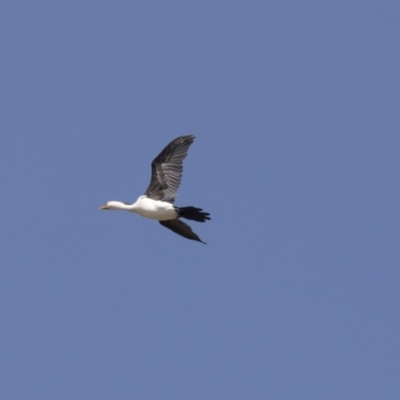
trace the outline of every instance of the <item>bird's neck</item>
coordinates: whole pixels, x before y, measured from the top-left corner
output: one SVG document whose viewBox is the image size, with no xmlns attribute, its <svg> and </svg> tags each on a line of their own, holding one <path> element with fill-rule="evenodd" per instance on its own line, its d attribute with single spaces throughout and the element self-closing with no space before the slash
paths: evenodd
<svg viewBox="0 0 400 400">
<path fill-rule="evenodd" d="M 111 201 L 113 202 L 109 202 L 110 209 L 119 210 L 134 211 L 135 207 L 135 204 L 127 204 L 122 202 L 116 201 Z"/>
</svg>

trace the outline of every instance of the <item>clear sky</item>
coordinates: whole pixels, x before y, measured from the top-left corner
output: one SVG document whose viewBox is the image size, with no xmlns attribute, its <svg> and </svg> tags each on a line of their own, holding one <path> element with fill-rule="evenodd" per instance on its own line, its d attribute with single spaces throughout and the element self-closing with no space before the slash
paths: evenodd
<svg viewBox="0 0 400 400">
<path fill-rule="evenodd" d="M 1 61 L 0 174 L 1 184 L 0 265 L 0 398 L 6 400 L 157 399 L 188 400 L 292 400 L 400 399 L 400 158 L 400 3 L 396 1 L 99 1 L 37 1 L 3 1 L 0 18 Z M 98 211 L 107 200 L 135 201 L 145 191 L 150 179 L 150 162 L 171 139 L 185 134 L 197 135 L 184 165 L 183 180 L 176 204 L 198 206 L 211 213 L 211 222 L 190 224 L 207 245 L 183 239 L 154 222 L 126 212 Z"/>
</svg>

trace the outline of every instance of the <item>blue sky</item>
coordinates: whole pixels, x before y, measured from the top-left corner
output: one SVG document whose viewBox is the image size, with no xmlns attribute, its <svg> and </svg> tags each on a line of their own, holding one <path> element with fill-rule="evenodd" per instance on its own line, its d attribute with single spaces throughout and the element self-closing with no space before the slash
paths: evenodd
<svg viewBox="0 0 400 400">
<path fill-rule="evenodd" d="M 393 1 L 372 2 L 218 1 L 161 1 L 26 1 L 4 2 L 0 18 L 1 46 L 1 142 L 0 173 L 2 192 L 0 295 L 1 338 L 0 393 L 1 399 L 77 399 L 275 399 L 394 399 L 400 396 L 399 238 L 400 106 L 400 3 Z M 133 201 L 146 190 L 150 177 L 150 162 L 169 141 L 185 133 L 198 136 L 185 161 L 183 180 L 176 204 L 199 206 L 212 214 L 212 222 L 190 224 L 208 246 L 181 238 L 154 222 L 124 212 L 101 212 L 97 208 L 108 200 Z"/>
</svg>

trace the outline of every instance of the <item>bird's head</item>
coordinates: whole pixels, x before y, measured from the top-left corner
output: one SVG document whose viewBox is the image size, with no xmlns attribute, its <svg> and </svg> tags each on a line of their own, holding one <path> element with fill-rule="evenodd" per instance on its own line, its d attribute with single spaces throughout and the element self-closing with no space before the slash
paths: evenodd
<svg viewBox="0 0 400 400">
<path fill-rule="evenodd" d="M 121 208 L 120 206 L 120 202 L 114 201 L 110 201 L 103 205 L 104 206 L 99 207 L 99 210 L 117 210 Z"/>
</svg>

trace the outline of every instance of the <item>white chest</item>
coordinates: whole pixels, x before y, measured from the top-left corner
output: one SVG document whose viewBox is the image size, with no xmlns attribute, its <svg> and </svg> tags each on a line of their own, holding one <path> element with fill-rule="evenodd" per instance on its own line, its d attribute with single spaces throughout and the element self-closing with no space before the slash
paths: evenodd
<svg viewBox="0 0 400 400">
<path fill-rule="evenodd" d="M 146 218 L 154 219 L 159 220 L 168 220 L 173 219 L 177 217 L 177 213 L 174 208 L 172 204 L 163 201 L 150 199 L 144 196 L 140 196 L 136 202 L 132 211 L 137 213 L 142 216 Z"/>
</svg>

